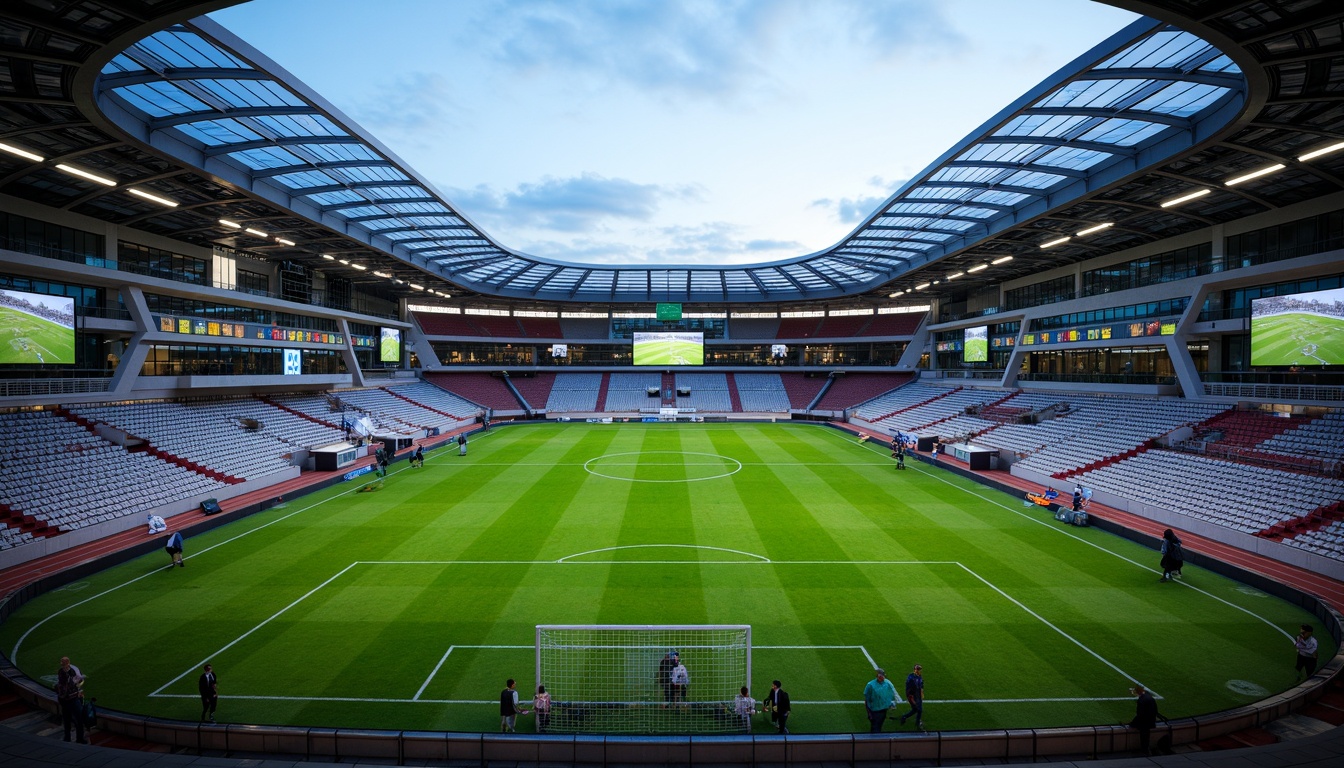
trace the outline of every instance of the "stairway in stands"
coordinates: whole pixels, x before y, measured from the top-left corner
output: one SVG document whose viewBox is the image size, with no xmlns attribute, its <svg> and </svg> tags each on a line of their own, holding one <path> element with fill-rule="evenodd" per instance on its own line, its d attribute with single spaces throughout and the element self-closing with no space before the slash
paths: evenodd
<svg viewBox="0 0 1344 768">
<path fill-rule="evenodd" d="M 602 373 L 595 408 L 596 413 L 605 411 L 605 404 L 610 382 L 611 373 Z"/>
<path fill-rule="evenodd" d="M 726 374 L 726 383 L 730 401 L 732 412 L 737 413 L 743 412 L 743 408 L 739 391 L 738 391 L 734 373 L 730 372 Z"/>
<path fill-rule="evenodd" d="M 664 407 L 676 407 L 676 390 L 675 375 L 669 372 L 665 372 L 662 376 L 661 383 L 661 405 Z"/>
</svg>

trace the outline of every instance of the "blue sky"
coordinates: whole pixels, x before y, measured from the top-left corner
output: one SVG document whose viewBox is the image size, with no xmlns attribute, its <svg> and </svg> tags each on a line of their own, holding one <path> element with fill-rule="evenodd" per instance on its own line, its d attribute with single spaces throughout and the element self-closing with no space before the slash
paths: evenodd
<svg viewBox="0 0 1344 768">
<path fill-rule="evenodd" d="M 536 256 L 574 262 L 692 264 L 752 263 L 801 256 L 835 244 L 904 182 L 1017 97 L 1136 17 L 1088 0 L 384 0 L 255 0 L 211 16 L 282 65 L 389 147 L 502 245 Z"/>
</svg>

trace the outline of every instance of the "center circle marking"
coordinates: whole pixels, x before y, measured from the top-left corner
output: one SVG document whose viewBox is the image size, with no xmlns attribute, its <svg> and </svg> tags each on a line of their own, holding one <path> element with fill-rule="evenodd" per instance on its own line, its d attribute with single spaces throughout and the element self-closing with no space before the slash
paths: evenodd
<svg viewBox="0 0 1344 768">
<path fill-rule="evenodd" d="M 584 469 L 591 474 L 604 478 L 632 482 L 657 483 L 680 483 L 719 479 L 735 474 L 743 468 L 741 461 L 717 454 L 698 452 L 676 451 L 656 451 L 627 452 L 608 454 L 590 459 L 584 463 Z M 689 477 L 677 479 L 646 479 L 609 474 L 599 471 L 602 461 L 624 457 L 648 457 L 657 455 L 688 456 L 705 457 L 722 460 L 711 465 L 726 469 L 729 464 L 736 466 L 730 470 L 702 477 Z M 643 466 L 674 466 L 670 463 L 663 464 L 643 462 Z M 641 462 L 631 462 L 620 465 L 638 467 Z M 697 465 L 683 463 L 679 465 L 688 469 Z"/>
</svg>

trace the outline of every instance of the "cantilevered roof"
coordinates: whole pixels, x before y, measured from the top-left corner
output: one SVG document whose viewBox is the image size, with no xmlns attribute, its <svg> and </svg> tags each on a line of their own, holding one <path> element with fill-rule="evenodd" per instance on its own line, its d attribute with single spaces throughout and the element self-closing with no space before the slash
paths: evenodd
<svg viewBox="0 0 1344 768">
<path fill-rule="evenodd" d="M 273 62 L 201 14 L 237 3 L 233 0 L 81 0 L 77 5 L 5 3 L 0 18 L 0 143 L 19 152 L 0 151 L 0 192 L 192 243 L 221 246 L 354 281 L 375 295 L 424 297 L 428 292 L 533 302 L 624 303 L 666 300 L 711 304 L 869 305 L 893 295 L 949 295 L 1344 190 L 1344 152 L 1321 154 L 1342 138 L 1344 5 L 1323 0 L 1110 0 L 1150 16 L 1125 28 L 1010 105 L 939 158 L 832 248 L 782 261 L 747 266 L 618 266 L 563 263 L 507 250 L 453 204 L 377 140 Z"/>
<path fill-rule="evenodd" d="M 115 56 L 101 71 L 99 96 L 120 108 L 113 118 L 158 146 L 191 148 L 178 158 L 285 203 L 290 209 L 477 293 L 537 299 L 593 301 L 782 301 L 843 296 L 864 293 L 1023 220 L 1030 213 L 1075 197 L 1135 168 L 1141 153 L 1158 160 L 1191 146 L 1204 119 L 1223 126 L 1242 102 L 1246 82 L 1231 59 L 1200 38 L 1147 19 L 1134 23 L 994 119 L 899 192 L 845 240 L 825 251 L 784 261 L 744 266 L 614 266 L 567 263 L 534 257 L 505 248 L 405 164 L 331 105 L 309 92 L 283 70 L 209 20 L 199 19 L 154 33 Z"/>
</svg>

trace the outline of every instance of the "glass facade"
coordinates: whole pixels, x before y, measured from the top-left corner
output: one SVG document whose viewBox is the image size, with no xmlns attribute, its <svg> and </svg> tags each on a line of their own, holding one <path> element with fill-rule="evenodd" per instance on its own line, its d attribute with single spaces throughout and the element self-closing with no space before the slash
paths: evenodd
<svg viewBox="0 0 1344 768">
<path fill-rule="evenodd" d="M 1070 313 L 1046 317 L 1031 321 L 1032 331 L 1050 330 L 1099 323 L 1145 318 L 1170 317 L 1178 315 L 1184 312 L 1189 303 L 1189 297 L 1180 298 Z"/>
<path fill-rule="evenodd" d="M 1344 248 L 1344 209 L 1229 237 L 1225 241 L 1225 261 L 1228 268 L 1245 267 Z"/>
<path fill-rule="evenodd" d="M 282 375 L 284 350 L 279 348 L 224 345 L 181 345 L 156 344 L 151 347 L 141 373 L 146 376 L 223 375 Z M 333 350 L 306 350 L 302 351 L 302 372 L 305 375 L 346 373 L 341 353 Z"/>
<path fill-rule="evenodd" d="M 105 257 L 105 241 L 104 236 L 0 211 L 0 248 L 48 258 L 53 258 L 92 266 L 116 268 L 116 263 L 107 263 Z"/>
<path fill-rule="evenodd" d="M 136 274 L 204 286 L 209 284 L 209 263 L 207 259 L 188 256 L 125 241 L 119 241 L 118 246 L 118 269 Z"/>
<path fill-rule="evenodd" d="M 1221 265 L 1214 262 L 1210 242 L 1192 246 L 1083 272 L 1082 296 L 1090 296 L 1183 279 L 1220 271 Z"/>
<path fill-rule="evenodd" d="M 1004 296 L 1003 309 L 1007 311 L 1069 300 L 1076 298 L 1075 279 L 1071 274 L 1042 282 L 1005 291 Z"/>
</svg>

